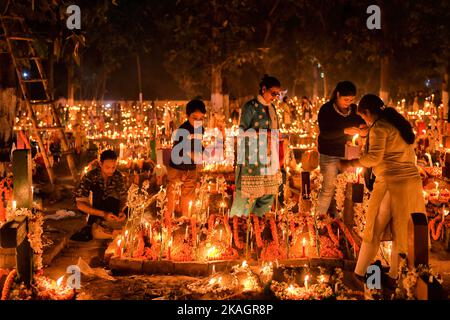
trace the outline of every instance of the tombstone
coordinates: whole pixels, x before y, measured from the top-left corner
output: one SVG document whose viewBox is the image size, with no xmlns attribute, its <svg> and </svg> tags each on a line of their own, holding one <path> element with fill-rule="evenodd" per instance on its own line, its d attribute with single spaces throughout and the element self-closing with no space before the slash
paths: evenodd
<svg viewBox="0 0 450 320">
<path fill-rule="evenodd" d="M 33 200 L 32 188 L 32 170 L 31 153 L 29 149 L 18 149 L 13 152 L 13 197 L 16 202 L 17 208 L 31 208 Z"/>
<path fill-rule="evenodd" d="M 302 192 L 302 196 L 304 200 L 310 199 L 311 188 L 310 183 L 310 172 L 308 171 L 304 171 L 302 172 L 301 173 L 301 177 L 302 189 L 301 187 Z"/>
<path fill-rule="evenodd" d="M 425 214 L 421 213 L 412 213 L 408 225 L 408 267 L 411 269 L 420 265 L 429 265 L 428 246 L 428 242 L 429 238 L 428 233 L 428 222 Z M 435 278 L 422 277 L 418 277 L 415 289 L 415 295 L 418 300 L 426 300 L 441 299 L 442 295 L 442 288 L 439 282 Z"/>
<path fill-rule="evenodd" d="M 421 264 L 424 265 L 428 265 L 428 223 L 425 214 L 421 213 L 412 213 L 408 225 L 408 262 L 409 268 L 416 267 Z"/>
<path fill-rule="evenodd" d="M 6 223 L 0 228 L 0 246 L 3 248 L 16 248 L 16 265 L 18 278 L 28 286 L 30 285 L 33 275 L 33 253 L 27 237 L 28 231 L 27 216 L 20 216 Z"/>
</svg>

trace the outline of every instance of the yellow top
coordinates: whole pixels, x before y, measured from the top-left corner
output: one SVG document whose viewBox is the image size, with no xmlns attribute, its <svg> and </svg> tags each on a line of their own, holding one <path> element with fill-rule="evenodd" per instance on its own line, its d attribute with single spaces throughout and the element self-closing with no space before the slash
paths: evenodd
<svg viewBox="0 0 450 320">
<path fill-rule="evenodd" d="M 397 128 L 384 119 L 380 119 L 370 128 L 369 141 L 369 148 L 368 152 L 363 154 L 359 160 L 360 164 L 365 167 L 372 167 L 375 175 L 377 179 L 400 180 L 419 177 L 419 173 L 415 163 L 415 153 L 413 144 L 407 144 L 401 136 Z"/>
</svg>

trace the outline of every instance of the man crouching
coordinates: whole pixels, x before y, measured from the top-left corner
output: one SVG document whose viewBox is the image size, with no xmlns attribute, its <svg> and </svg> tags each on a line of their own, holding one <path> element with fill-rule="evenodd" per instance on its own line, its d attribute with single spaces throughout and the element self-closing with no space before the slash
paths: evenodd
<svg viewBox="0 0 450 320">
<path fill-rule="evenodd" d="M 126 220 L 126 216 L 124 212 L 126 203 L 127 191 L 123 175 L 116 169 L 117 163 L 117 154 L 112 150 L 106 150 L 101 153 L 99 166 L 86 173 L 82 178 L 75 192 L 76 205 L 78 209 L 88 215 L 87 227 L 84 232 L 91 230 L 92 236 L 89 234 L 85 240 L 96 239 L 111 239 L 115 236 L 113 230 L 121 228 Z M 92 197 L 89 196 L 92 192 Z"/>
</svg>

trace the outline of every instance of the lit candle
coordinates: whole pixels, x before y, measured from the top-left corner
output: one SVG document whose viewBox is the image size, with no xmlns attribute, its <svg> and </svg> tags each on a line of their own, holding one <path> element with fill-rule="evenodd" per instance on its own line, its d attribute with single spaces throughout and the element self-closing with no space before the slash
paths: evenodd
<svg viewBox="0 0 450 320">
<path fill-rule="evenodd" d="M 122 245 L 121 247 L 122 239 L 118 239 L 116 249 L 116 255 L 120 258 L 121 256 L 122 251 L 121 253 Z"/>
<path fill-rule="evenodd" d="M 222 241 L 222 238 L 223 230 L 220 230 L 219 235 L 219 241 Z"/>
<path fill-rule="evenodd" d="M 188 213 L 188 217 L 191 217 L 192 209 L 192 201 L 189 202 Z"/>
<path fill-rule="evenodd" d="M 187 240 L 188 236 L 188 226 L 186 226 L 185 235 L 185 240 Z"/>
<path fill-rule="evenodd" d="M 172 241 L 172 237 L 169 241 L 168 246 L 168 260 L 171 260 L 171 253 Z"/>
<path fill-rule="evenodd" d="M 355 146 L 356 146 L 356 141 L 359 137 L 359 134 L 355 134 L 352 139 L 352 145 Z"/>
<path fill-rule="evenodd" d="M 309 275 L 306 275 L 304 281 L 304 286 L 307 291 L 308 289 L 308 285 Z"/>
<path fill-rule="evenodd" d="M 12 203 L 12 208 L 13 212 L 15 212 L 17 207 L 17 203 L 16 200 L 13 200 Z"/>
<path fill-rule="evenodd" d="M 302 257 L 305 257 L 306 255 L 305 248 L 306 244 L 306 240 L 304 237 L 302 240 Z"/>
</svg>

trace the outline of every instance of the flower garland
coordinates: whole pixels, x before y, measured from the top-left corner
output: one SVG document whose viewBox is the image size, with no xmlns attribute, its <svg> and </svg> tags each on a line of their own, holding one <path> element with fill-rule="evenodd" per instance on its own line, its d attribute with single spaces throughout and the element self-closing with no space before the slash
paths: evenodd
<svg viewBox="0 0 450 320">
<path fill-rule="evenodd" d="M 437 241 L 440 239 L 444 232 L 443 228 L 445 220 L 446 219 L 441 219 L 441 221 L 438 225 L 436 229 L 434 228 L 437 221 L 441 218 L 443 218 L 439 215 L 430 221 L 429 225 L 429 229 L 433 240 Z"/>
<path fill-rule="evenodd" d="M 244 244 L 239 241 L 238 224 L 238 217 L 236 216 L 233 217 L 233 222 L 234 242 L 236 246 L 238 249 L 242 249 L 244 248 Z"/>
<path fill-rule="evenodd" d="M 34 265 L 36 270 L 41 270 L 43 267 L 43 261 L 42 257 L 43 253 L 43 245 L 42 241 L 43 227 L 44 219 L 42 213 L 39 212 L 35 214 L 29 209 L 23 208 L 15 210 L 14 215 L 17 216 L 26 216 L 28 219 L 28 240 L 32 249 L 34 253 Z"/>
<path fill-rule="evenodd" d="M 211 237 L 212 232 L 214 229 L 215 215 L 214 214 L 210 214 L 209 218 L 208 219 L 208 234 L 207 239 L 209 239 L 210 235 Z"/>
<path fill-rule="evenodd" d="M 270 218 L 270 224 L 271 232 L 274 244 L 278 247 L 279 245 L 279 241 L 278 236 L 276 223 L 274 218 Z"/>
<path fill-rule="evenodd" d="M 232 231 L 229 224 L 229 217 L 228 215 L 224 215 L 223 220 L 224 220 L 224 224 L 227 235 L 227 239 L 229 239 L 230 240 L 226 243 L 229 243 L 231 247 L 232 245 L 232 238 L 233 236 Z"/>
<path fill-rule="evenodd" d="M 351 246 L 354 248 L 355 252 L 357 252 L 359 251 L 359 247 L 356 243 L 353 237 L 348 229 L 339 218 L 335 219 L 341 229 L 348 240 Z"/>
<path fill-rule="evenodd" d="M 14 281 L 15 277 L 17 274 L 17 270 L 15 269 L 13 269 L 8 275 L 4 283 L 3 290 L 2 288 L 1 300 L 7 300 L 9 296 L 9 293 Z"/>
<path fill-rule="evenodd" d="M 258 216 L 254 215 L 251 216 L 253 216 L 254 224 L 254 228 L 256 243 L 258 248 L 261 248 L 263 245 L 263 243 L 261 235 L 261 227 L 260 225 Z"/>
<path fill-rule="evenodd" d="M 339 240 L 335 234 L 334 233 L 332 228 L 332 224 L 330 223 L 326 225 L 327 230 L 330 238 L 335 245 L 339 247 Z"/>
</svg>

